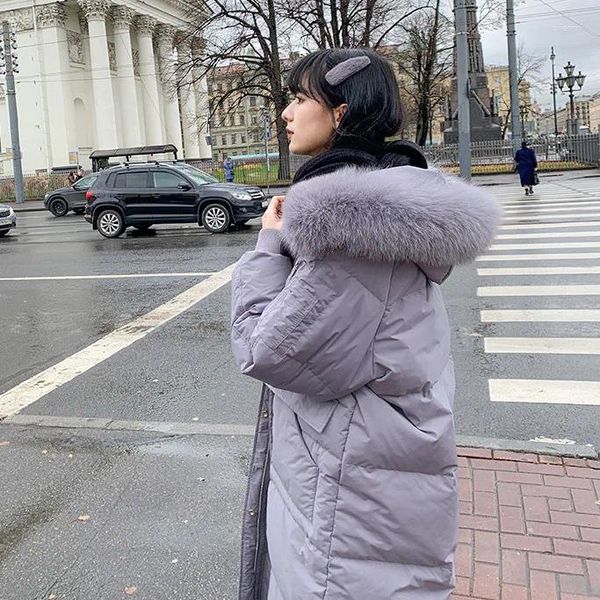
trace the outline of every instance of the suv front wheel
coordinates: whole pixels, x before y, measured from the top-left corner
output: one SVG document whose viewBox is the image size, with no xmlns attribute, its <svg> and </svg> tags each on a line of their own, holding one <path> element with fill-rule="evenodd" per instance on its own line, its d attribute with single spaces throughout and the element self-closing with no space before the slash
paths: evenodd
<svg viewBox="0 0 600 600">
<path fill-rule="evenodd" d="M 123 216 L 119 211 L 111 209 L 107 209 L 102 211 L 98 214 L 96 222 L 97 228 L 101 235 L 107 238 L 115 238 L 120 236 L 125 230 L 125 224 Z"/>
<path fill-rule="evenodd" d="M 208 205 L 202 210 L 201 221 L 202 226 L 208 231 L 212 233 L 221 233 L 227 230 L 231 223 L 231 218 L 228 209 L 221 204 L 213 203 Z"/>
</svg>

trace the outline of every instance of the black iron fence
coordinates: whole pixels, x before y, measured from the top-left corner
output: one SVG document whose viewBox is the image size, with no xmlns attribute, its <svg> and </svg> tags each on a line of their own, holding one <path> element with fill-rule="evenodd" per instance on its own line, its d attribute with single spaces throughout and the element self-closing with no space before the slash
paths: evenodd
<svg viewBox="0 0 600 600">
<path fill-rule="evenodd" d="M 530 146 L 536 152 L 540 171 L 568 169 L 600 168 L 600 134 L 574 136 L 561 136 L 557 139 L 549 138 L 541 138 L 531 141 Z M 256 155 L 250 158 L 234 157 L 234 182 L 253 185 L 264 187 L 289 184 L 290 179 L 279 179 L 278 174 L 278 156 L 272 153 L 267 164 L 265 155 Z M 474 174 L 494 174 L 512 172 L 514 152 L 511 141 L 494 141 L 492 142 L 476 142 L 471 145 L 473 170 Z M 26 175 L 24 185 L 26 199 L 42 199 L 47 192 L 67 185 L 66 174 L 47 174 L 42 175 Z M 458 144 L 441 144 L 424 147 L 425 153 L 431 164 L 443 170 L 455 173 L 458 169 Z M 222 161 L 202 160 L 190 162 L 221 181 L 225 180 Z M 9 177 L 0 177 L 0 202 L 14 200 L 14 180 Z M 290 173 L 292 178 L 297 170 L 308 158 L 301 156 L 290 156 Z"/>
</svg>

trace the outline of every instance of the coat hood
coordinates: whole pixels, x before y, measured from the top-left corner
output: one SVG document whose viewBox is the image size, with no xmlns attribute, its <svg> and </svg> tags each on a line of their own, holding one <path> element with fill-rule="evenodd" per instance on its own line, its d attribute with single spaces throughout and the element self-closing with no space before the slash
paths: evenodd
<svg viewBox="0 0 600 600">
<path fill-rule="evenodd" d="M 348 166 L 333 173 L 312 178 L 293 185 L 288 192 L 283 208 L 283 241 L 292 254 L 309 258 L 321 258 L 341 252 L 352 257 L 388 262 L 413 262 L 442 272 L 450 265 L 468 262 L 485 251 L 494 238 L 502 212 L 499 204 L 489 192 L 432 169 L 426 170 L 410 166 L 368 171 Z"/>
</svg>

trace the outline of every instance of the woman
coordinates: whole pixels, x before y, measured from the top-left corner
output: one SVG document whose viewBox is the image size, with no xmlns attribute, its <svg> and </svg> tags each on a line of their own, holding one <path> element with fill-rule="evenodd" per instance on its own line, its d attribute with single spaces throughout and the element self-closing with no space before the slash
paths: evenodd
<svg viewBox="0 0 600 600">
<path fill-rule="evenodd" d="M 236 267 L 232 285 L 232 347 L 242 372 L 264 382 L 242 534 L 240 600 L 440 600 L 449 598 L 453 585 L 453 559 L 457 530 L 456 460 L 452 411 L 454 377 L 450 351 L 450 330 L 439 285 L 455 263 L 467 262 L 486 249 L 493 237 L 500 210 L 487 193 L 431 170 L 419 149 L 408 143 L 384 143 L 402 127 L 402 112 L 394 74 L 388 63 L 371 50 L 320 50 L 301 59 L 292 69 L 288 84 L 295 98 L 283 113 L 292 153 L 313 156 L 297 173 L 287 196 L 274 198 L 265 214 L 256 249 L 244 255 Z"/>
<path fill-rule="evenodd" d="M 534 150 L 528 147 L 526 142 L 524 141 L 520 150 L 516 151 L 515 158 L 516 167 L 519 172 L 521 184 L 525 191 L 526 196 L 534 194 L 533 186 L 537 184 L 536 178 L 537 160 Z"/>
</svg>

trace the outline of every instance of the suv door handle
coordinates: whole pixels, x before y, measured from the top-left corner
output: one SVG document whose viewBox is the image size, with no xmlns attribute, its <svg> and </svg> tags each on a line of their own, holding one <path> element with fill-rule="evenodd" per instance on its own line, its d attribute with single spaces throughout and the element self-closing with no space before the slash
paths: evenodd
<svg viewBox="0 0 600 600">
<path fill-rule="evenodd" d="M 152 197 L 154 199 L 158 199 L 160 198 L 160 194 L 153 194 Z"/>
</svg>

